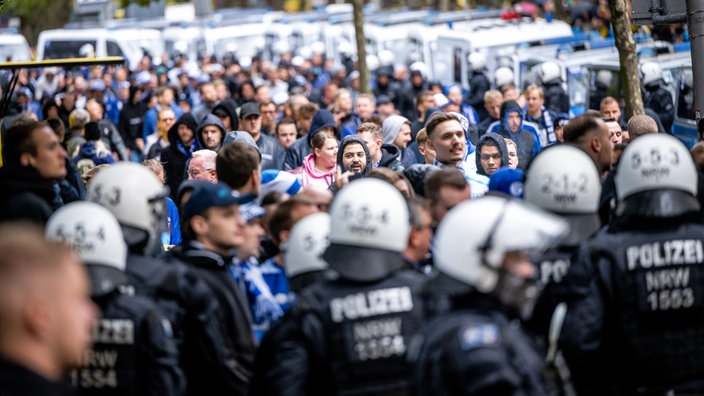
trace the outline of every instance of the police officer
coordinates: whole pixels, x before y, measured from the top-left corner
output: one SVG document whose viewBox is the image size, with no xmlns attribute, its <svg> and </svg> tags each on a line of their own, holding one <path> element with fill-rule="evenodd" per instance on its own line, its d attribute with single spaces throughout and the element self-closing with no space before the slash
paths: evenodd
<svg viewBox="0 0 704 396">
<path fill-rule="evenodd" d="M 704 350 L 704 302 L 701 297 L 704 290 L 704 227 L 692 221 L 700 206 L 697 200 L 697 174 L 694 163 L 685 146 L 675 138 L 663 133 L 640 136 L 624 150 L 615 177 L 617 203 L 614 218 L 607 231 L 597 234 L 575 266 L 582 260 L 591 262 L 593 282 L 589 284 L 588 295 L 573 305 L 565 320 L 563 349 L 580 394 L 660 394 L 701 394 L 704 390 Z"/>
<path fill-rule="evenodd" d="M 187 394 L 196 395 L 205 394 L 232 394 L 232 390 L 241 387 L 242 379 L 236 366 L 229 364 L 232 360 L 227 348 L 221 347 L 228 344 L 230 335 L 225 334 L 214 319 L 219 315 L 219 306 L 211 290 L 204 281 L 179 260 L 173 259 L 163 260 L 153 256 L 161 253 L 161 234 L 168 235 L 165 198 L 169 193 L 152 172 L 145 167 L 135 163 L 119 163 L 99 172 L 92 180 L 87 193 L 87 199 L 105 206 L 117 219 L 122 229 L 128 252 L 125 272 L 130 284 L 134 286 L 137 294 L 146 296 L 154 300 L 171 323 L 179 346 L 181 365 L 188 381 Z"/>
<path fill-rule="evenodd" d="M 544 90 L 544 106 L 548 109 L 555 113 L 569 113 L 570 108 L 569 103 L 569 97 L 562 85 L 561 70 L 557 63 L 552 61 L 542 62 L 539 68 L 538 74 Z"/>
<path fill-rule="evenodd" d="M 284 255 L 285 259 L 286 274 L 289 279 L 291 291 L 298 292 L 323 278 L 328 270 L 329 265 L 320 257 L 329 245 L 330 221 L 330 215 L 324 212 L 309 215 L 300 220 L 291 230 L 286 250 Z"/>
<path fill-rule="evenodd" d="M 545 395 L 549 393 L 544 373 L 543 360 L 520 325 L 520 319 L 528 313 L 536 296 L 535 267 L 530 260 L 529 254 L 550 246 L 567 231 L 567 224 L 557 217 L 528 206 L 522 202 L 497 196 L 488 196 L 462 203 L 450 211 L 441 223 L 436 234 L 434 253 L 434 261 L 439 273 L 427 286 L 428 293 L 445 293 L 451 302 L 449 311 L 437 313 L 426 322 L 423 345 L 418 356 L 414 378 L 414 395 Z"/>
<path fill-rule="evenodd" d="M 550 147 L 537 155 L 530 165 L 526 173 L 524 199 L 528 202 L 560 216 L 570 224 L 569 234 L 537 261 L 540 281 L 543 288 L 528 326 L 547 341 L 549 326 L 556 306 L 562 302 L 569 303 L 574 299 L 580 297 L 585 283 L 589 279 L 583 279 L 584 269 L 571 267 L 572 259 L 579 245 L 593 235 L 600 226 L 598 211 L 601 184 L 598 171 L 592 159 L 580 148 L 567 144 Z"/>
<path fill-rule="evenodd" d="M 160 313 L 156 305 L 147 298 L 132 295 L 124 272 L 127 250 L 118 222 L 108 210 L 92 202 L 76 202 L 65 206 L 52 215 L 47 224 L 47 238 L 68 244 L 74 249 L 86 266 L 91 282 L 91 296 L 102 312 L 102 317 L 93 327 L 93 349 L 87 353 L 83 367 L 74 370 L 69 377 L 80 395 L 182 395 L 185 388 L 183 374 L 178 365 L 178 352 L 169 321 Z"/>
<path fill-rule="evenodd" d="M 303 290 L 289 315 L 266 335 L 260 348 L 250 393 L 260 395 L 407 395 L 411 371 L 406 355 L 412 339 L 421 326 L 420 303 L 417 294 L 425 277 L 419 273 L 406 268 L 400 252 L 405 248 L 409 234 L 409 218 L 408 207 L 403 197 L 395 187 L 379 179 L 359 179 L 342 188 L 331 205 L 330 244 L 322 256 L 338 275 L 338 279 L 322 281 Z"/>
<path fill-rule="evenodd" d="M 469 67 L 471 71 L 469 77 L 469 90 L 466 101 L 472 107 L 477 110 L 479 121 L 489 116 L 484 104 L 484 93 L 491 88 L 491 83 L 489 79 L 486 75 L 486 55 L 479 52 L 473 52 L 467 56 L 468 58 Z"/>
<path fill-rule="evenodd" d="M 661 66 L 654 62 L 645 62 L 639 68 L 641 81 L 643 85 L 643 104 L 645 108 L 652 109 L 659 117 L 662 123 L 666 133 L 671 133 L 674 120 L 674 107 L 672 95 L 664 86 Z"/>
</svg>

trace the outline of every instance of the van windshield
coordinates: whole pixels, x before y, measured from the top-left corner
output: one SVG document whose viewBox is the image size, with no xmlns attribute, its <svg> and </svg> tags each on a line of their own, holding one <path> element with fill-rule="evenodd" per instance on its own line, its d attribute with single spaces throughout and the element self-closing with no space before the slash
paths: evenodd
<svg viewBox="0 0 704 396">
<path fill-rule="evenodd" d="M 27 47 L 20 44 L 2 44 L 0 47 L 0 62 L 19 61 L 27 61 L 31 60 L 31 55 Z"/>
<path fill-rule="evenodd" d="M 79 51 L 82 46 L 86 44 L 91 44 L 95 49 L 97 44 L 96 40 L 85 40 L 78 39 L 74 40 L 46 40 L 44 47 L 44 52 L 43 59 L 53 59 L 72 58 L 79 57 Z"/>
</svg>

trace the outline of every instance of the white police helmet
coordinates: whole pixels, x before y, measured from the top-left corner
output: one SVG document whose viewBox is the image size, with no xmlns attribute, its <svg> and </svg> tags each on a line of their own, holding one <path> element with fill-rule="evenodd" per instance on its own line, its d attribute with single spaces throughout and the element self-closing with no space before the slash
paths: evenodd
<svg viewBox="0 0 704 396">
<path fill-rule="evenodd" d="M 389 66 L 393 65 L 395 57 L 393 53 L 394 52 L 392 52 L 388 50 L 383 50 L 379 52 L 378 57 L 380 64 L 380 66 Z"/>
<path fill-rule="evenodd" d="M 478 52 L 473 52 L 468 55 L 468 62 L 471 70 L 476 71 L 482 70 L 486 64 L 486 55 L 482 53 Z"/>
<path fill-rule="evenodd" d="M 656 81 L 662 78 L 662 70 L 659 64 L 654 62 L 646 62 L 640 65 L 639 70 L 641 81 L 645 86 Z"/>
<path fill-rule="evenodd" d="M 325 53 L 326 48 L 324 43 L 320 41 L 316 41 L 311 44 L 311 50 L 313 55 L 321 55 Z"/>
<path fill-rule="evenodd" d="M 507 84 L 514 82 L 514 74 L 512 70 L 508 67 L 500 67 L 495 70 L 494 74 L 494 78 L 496 87 L 500 87 Z"/>
<path fill-rule="evenodd" d="M 542 83 L 545 84 L 553 80 L 557 79 L 561 79 L 561 74 L 560 67 L 555 62 L 551 61 L 546 61 L 541 64 L 539 71 L 539 76 Z"/>
<path fill-rule="evenodd" d="M 599 71 L 598 71 L 595 78 L 596 82 L 597 82 L 607 87 L 611 85 L 613 81 L 613 75 L 611 71 L 607 70 L 601 70 Z"/>
<path fill-rule="evenodd" d="M 366 59 L 367 67 L 369 71 L 374 71 L 378 69 L 380 65 L 380 64 L 379 60 L 377 56 L 373 54 L 367 54 Z"/>
<path fill-rule="evenodd" d="M 482 293 L 491 293 L 496 289 L 505 255 L 509 252 L 519 251 L 537 254 L 554 245 L 568 230 L 567 223 L 558 217 L 531 206 L 522 201 L 495 196 L 486 196 L 479 199 L 464 202 L 451 209 L 440 224 L 435 236 L 433 248 L 435 265 L 440 272 L 461 283 L 472 287 Z"/>
<path fill-rule="evenodd" d="M 593 234 L 600 227 L 600 220 L 598 216 L 599 201 L 601 192 L 601 183 L 599 173 L 593 160 L 580 148 L 567 144 L 554 146 L 540 152 L 531 163 L 526 172 L 524 199 L 528 202 L 548 211 L 559 214 L 570 223 L 570 233 L 564 244 L 570 244 L 578 243 Z"/>
<path fill-rule="evenodd" d="M 698 176 L 695 164 L 687 148 L 675 137 L 664 134 L 650 134 L 639 137 L 629 144 L 623 152 L 614 178 L 618 203 L 616 215 L 633 214 L 651 217 L 674 217 L 700 208 L 696 199 Z M 667 203 L 662 202 L 662 195 L 668 195 Z"/>
<path fill-rule="evenodd" d="M 160 244 L 161 234 L 167 229 L 166 222 L 166 203 L 165 198 L 168 194 L 168 189 L 160 183 L 156 176 L 144 166 L 134 163 L 120 162 L 101 171 L 92 179 L 86 195 L 86 199 L 104 206 L 116 217 L 123 229 L 126 242 L 130 245 L 142 242 L 148 237 L 148 243 L 146 249 L 153 249 L 156 243 Z"/>
<path fill-rule="evenodd" d="M 288 42 L 282 40 L 275 43 L 274 47 L 274 51 L 278 54 L 283 54 L 291 52 L 291 48 Z"/>
<path fill-rule="evenodd" d="M 46 226 L 46 233 L 47 239 L 65 243 L 71 247 L 88 267 L 94 296 L 109 293 L 118 286 L 128 282 L 123 272 L 126 266 L 127 249 L 118 220 L 107 209 L 95 203 L 82 201 L 68 204 L 57 210 L 50 218 Z"/>
<path fill-rule="evenodd" d="M 78 55 L 81 57 L 91 58 L 96 56 L 95 51 L 95 50 L 92 44 L 86 43 L 88 44 L 85 44 L 79 48 Z"/>
<path fill-rule="evenodd" d="M 321 256 L 329 244 L 330 222 L 330 215 L 324 212 L 320 212 L 305 217 L 298 222 L 291 230 L 288 242 L 288 248 L 285 253 L 286 273 L 290 277 L 309 272 L 326 270 L 329 264 L 323 260 Z"/>
<path fill-rule="evenodd" d="M 420 61 L 416 61 L 409 66 L 409 70 L 411 73 L 416 72 L 420 73 L 423 78 L 427 77 L 428 73 L 428 69 L 426 64 Z"/>
<path fill-rule="evenodd" d="M 323 256 L 330 266 L 344 277 L 352 280 L 369 281 L 381 279 L 403 266 L 403 261 L 399 253 L 406 247 L 410 230 L 408 207 L 404 197 L 394 186 L 381 180 L 366 178 L 354 181 L 340 190 L 333 201 L 329 212 L 331 217 L 330 244 Z"/>
</svg>

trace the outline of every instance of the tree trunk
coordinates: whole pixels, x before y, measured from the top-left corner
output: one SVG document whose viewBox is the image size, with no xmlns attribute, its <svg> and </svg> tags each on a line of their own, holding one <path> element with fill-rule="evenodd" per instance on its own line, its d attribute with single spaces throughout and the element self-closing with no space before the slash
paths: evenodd
<svg viewBox="0 0 704 396">
<path fill-rule="evenodd" d="M 638 61 L 636 53 L 636 46 L 630 26 L 630 22 L 626 10 L 625 0 L 609 0 L 609 6 L 611 14 L 611 21 L 615 38 L 615 43 L 619 53 L 620 67 L 620 72 L 627 118 L 637 114 L 643 114 L 643 104 L 640 86 L 640 81 L 638 69 Z"/>
<path fill-rule="evenodd" d="M 371 93 L 369 74 L 366 62 L 366 45 L 364 33 L 364 19 L 363 14 L 364 0 L 352 0 L 353 8 L 355 32 L 356 37 L 358 61 L 358 69 L 360 76 L 360 93 Z"/>
</svg>

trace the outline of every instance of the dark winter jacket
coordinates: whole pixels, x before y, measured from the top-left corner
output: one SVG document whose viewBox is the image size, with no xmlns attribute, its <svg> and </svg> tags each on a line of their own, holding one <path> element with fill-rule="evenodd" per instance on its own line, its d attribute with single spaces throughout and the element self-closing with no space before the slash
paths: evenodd
<svg viewBox="0 0 704 396">
<path fill-rule="evenodd" d="M 228 114 L 230 118 L 231 122 L 231 126 L 230 130 L 239 130 L 239 118 L 236 111 L 237 107 L 237 103 L 232 99 L 227 99 L 218 104 L 213 108 L 212 113 L 214 113 L 219 110 L 222 110 Z"/>
<path fill-rule="evenodd" d="M 42 178 L 36 169 L 18 165 L 6 164 L 0 170 L 0 222 L 16 220 L 22 220 L 44 225 L 56 208 L 54 204 L 57 192 L 52 181 L 48 181 Z"/>
<path fill-rule="evenodd" d="M 400 172 L 404 170 L 403 166 L 400 159 L 401 153 L 400 149 L 394 145 L 390 144 L 382 144 L 381 149 L 382 153 L 382 157 L 379 161 L 378 167 L 385 167 L 391 169 L 391 170 Z"/>
<path fill-rule="evenodd" d="M 532 132 L 524 127 L 522 110 L 516 101 L 510 100 L 504 102 L 501 107 L 501 123 L 499 131 L 497 133 L 503 137 L 513 140 L 517 144 L 519 162 L 518 167 L 525 170 L 531 159 L 540 151 L 541 147 L 538 138 L 537 133 Z M 521 123 L 515 133 L 511 132 L 507 123 L 509 115 L 513 112 L 518 112 L 521 119 Z"/>
<path fill-rule="evenodd" d="M 195 139 L 189 147 L 185 147 L 180 140 L 178 134 L 178 129 L 180 125 L 185 125 L 193 132 L 194 136 L 198 128 L 195 118 L 191 114 L 187 113 L 180 117 L 172 127 L 168 131 L 168 138 L 170 145 L 161 153 L 161 162 L 163 163 L 165 174 L 165 183 L 170 189 L 171 198 L 175 198 L 177 193 L 178 187 L 186 177 L 185 172 L 187 160 L 191 157 L 193 152 L 200 149 L 199 141 Z"/>
</svg>

